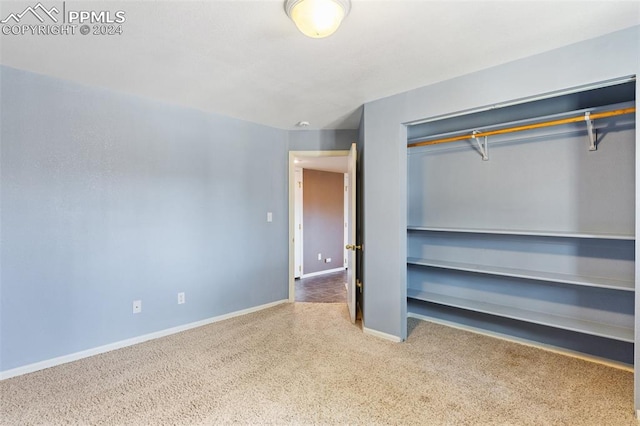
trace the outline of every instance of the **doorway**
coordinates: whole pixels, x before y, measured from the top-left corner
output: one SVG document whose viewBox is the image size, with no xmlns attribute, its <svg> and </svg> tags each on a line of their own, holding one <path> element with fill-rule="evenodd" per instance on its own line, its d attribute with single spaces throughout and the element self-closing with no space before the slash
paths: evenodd
<svg viewBox="0 0 640 426">
<path fill-rule="evenodd" d="M 342 202 L 347 197 L 342 193 L 348 164 L 349 151 L 291 151 L 289 155 L 289 233 L 290 237 L 289 264 L 289 301 L 326 302 L 346 302 L 346 287 L 347 275 L 345 268 L 344 236 L 348 234 L 342 229 L 338 231 L 340 244 L 339 251 L 335 249 L 331 253 L 324 253 L 312 244 L 303 244 L 305 236 L 303 196 L 305 186 L 304 182 L 305 170 L 309 181 L 309 195 L 314 184 L 317 192 L 322 192 L 318 186 L 324 172 L 333 182 L 338 179 L 341 215 L 338 226 L 345 227 L 345 206 Z M 307 237 L 313 237 L 311 222 L 308 222 L 309 230 Z M 304 246 L 307 246 L 306 261 L 307 266 L 305 269 L 305 253 Z M 312 178 L 317 180 L 312 183 Z"/>
</svg>

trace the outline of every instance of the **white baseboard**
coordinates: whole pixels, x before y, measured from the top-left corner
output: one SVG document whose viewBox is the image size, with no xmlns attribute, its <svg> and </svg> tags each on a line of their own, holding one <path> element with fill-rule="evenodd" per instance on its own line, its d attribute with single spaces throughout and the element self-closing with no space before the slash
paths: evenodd
<svg viewBox="0 0 640 426">
<path fill-rule="evenodd" d="M 545 350 L 563 355 L 601 364 L 628 371 L 633 371 L 634 367 L 628 364 L 607 359 L 559 347 L 512 336 L 475 327 L 465 325 L 424 315 L 413 313 L 407 313 L 408 317 L 439 324 L 466 331 L 491 337 L 536 348 Z"/>
<path fill-rule="evenodd" d="M 346 268 L 344 267 L 340 267 L 338 268 L 316 272 L 307 274 L 302 274 L 301 278 L 306 278 L 323 275 L 326 274 L 338 272 L 346 270 Z"/>
<path fill-rule="evenodd" d="M 399 343 L 403 341 L 403 339 L 397 336 L 382 332 L 364 327 L 363 328 L 363 332 L 366 334 L 372 335 L 372 336 Z"/>
<path fill-rule="evenodd" d="M 273 307 L 280 304 L 289 302 L 287 299 L 282 300 L 213 317 L 206 319 L 131 338 L 101 346 L 62 356 L 34 363 L 8 370 L 0 372 L 0 380 L 3 380 L 37 371 L 78 360 L 103 353 L 133 345 L 206 325 Z"/>
</svg>

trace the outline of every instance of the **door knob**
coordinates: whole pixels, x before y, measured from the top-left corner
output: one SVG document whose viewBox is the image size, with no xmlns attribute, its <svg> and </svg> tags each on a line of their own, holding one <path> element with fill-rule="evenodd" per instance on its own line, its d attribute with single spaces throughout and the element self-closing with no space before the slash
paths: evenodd
<svg viewBox="0 0 640 426">
<path fill-rule="evenodd" d="M 345 247 L 346 249 L 351 250 L 361 250 L 362 248 L 362 246 L 360 245 L 351 244 L 347 244 Z"/>
</svg>

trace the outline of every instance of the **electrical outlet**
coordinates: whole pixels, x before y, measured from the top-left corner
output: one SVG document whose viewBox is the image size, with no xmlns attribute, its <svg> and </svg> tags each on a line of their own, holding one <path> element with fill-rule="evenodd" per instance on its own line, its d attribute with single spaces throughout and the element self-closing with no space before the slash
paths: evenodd
<svg viewBox="0 0 640 426">
<path fill-rule="evenodd" d="M 273 220 L 273 216 L 272 212 L 267 212 L 267 222 L 272 222 Z"/>
<path fill-rule="evenodd" d="M 322 260 L 322 258 L 321 253 L 318 253 L 318 260 Z"/>
<path fill-rule="evenodd" d="M 133 312 L 134 314 L 141 313 L 142 309 L 142 301 L 140 300 L 134 300 L 133 303 Z"/>
<path fill-rule="evenodd" d="M 185 294 L 184 292 L 180 292 L 179 294 L 178 292 L 178 304 L 184 304 L 186 300 L 185 299 Z"/>
</svg>

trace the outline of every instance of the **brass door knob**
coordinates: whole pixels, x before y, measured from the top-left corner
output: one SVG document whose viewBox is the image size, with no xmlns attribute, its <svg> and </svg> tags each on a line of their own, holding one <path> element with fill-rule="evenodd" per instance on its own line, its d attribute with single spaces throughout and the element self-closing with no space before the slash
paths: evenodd
<svg viewBox="0 0 640 426">
<path fill-rule="evenodd" d="M 347 244 L 345 247 L 346 249 L 351 250 L 361 250 L 362 248 L 362 246 L 361 245 Z"/>
</svg>

